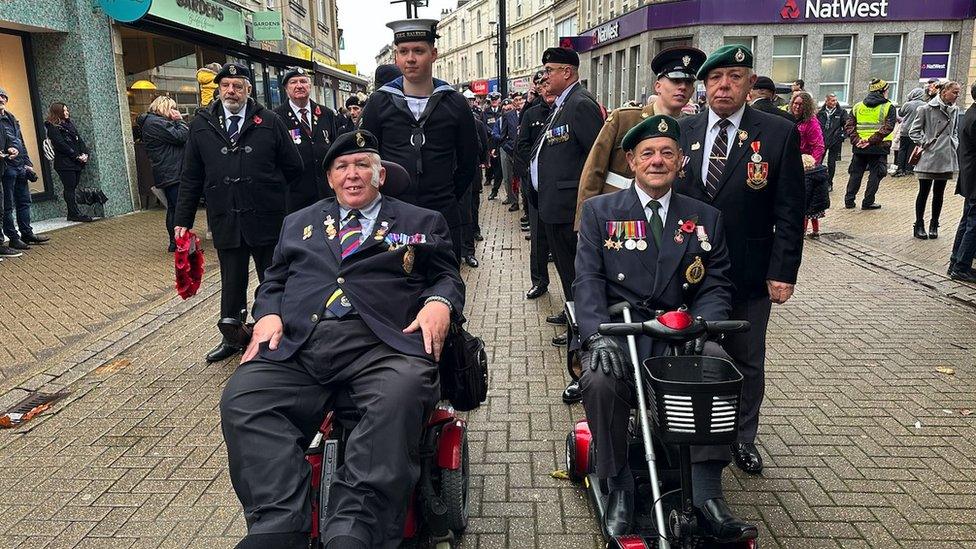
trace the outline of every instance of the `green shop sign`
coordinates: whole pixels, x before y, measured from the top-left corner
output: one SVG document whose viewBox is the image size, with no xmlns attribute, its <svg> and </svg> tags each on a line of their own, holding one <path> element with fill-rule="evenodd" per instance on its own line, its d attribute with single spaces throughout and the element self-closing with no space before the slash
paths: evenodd
<svg viewBox="0 0 976 549">
<path fill-rule="evenodd" d="M 276 41 L 283 40 L 282 20 L 281 13 L 277 11 L 270 10 L 252 13 L 252 18 L 253 38 L 257 41 Z"/>
<path fill-rule="evenodd" d="M 201 31 L 220 36 L 242 43 L 246 42 L 246 35 L 243 15 L 237 10 L 210 0 L 153 0 L 148 14 L 193 28 Z"/>
</svg>

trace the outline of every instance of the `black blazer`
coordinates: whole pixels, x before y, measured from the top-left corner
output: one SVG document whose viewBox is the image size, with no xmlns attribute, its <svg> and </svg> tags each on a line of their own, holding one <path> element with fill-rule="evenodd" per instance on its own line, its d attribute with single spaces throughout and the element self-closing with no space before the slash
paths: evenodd
<svg viewBox="0 0 976 549">
<path fill-rule="evenodd" d="M 573 224 L 575 219 L 579 181 L 586 158 L 604 123 L 603 113 L 597 101 L 581 84 L 577 83 L 570 92 L 562 106 L 557 111 L 547 130 L 540 134 L 538 168 L 539 177 L 537 198 L 540 220 L 550 224 Z M 535 150 L 529 156 L 530 164 Z"/>
<path fill-rule="evenodd" d="M 288 194 L 286 196 L 286 212 L 291 213 L 308 206 L 327 196 L 334 196 L 334 192 L 329 187 L 322 162 L 338 133 L 335 113 L 329 108 L 310 101 L 308 117 L 312 131 L 311 137 L 302 132 L 299 120 L 292 109 L 289 100 L 273 110 L 284 122 L 298 148 L 304 167 L 301 178 L 289 180 Z M 301 133 L 300 137 L 294 138 L 295 132 Z"/>
<path fill-rule="evenodd" d="M 89 150 L 80 134 L 72 123 L 68 125 L 45 122 L 48 138 L 50 139 L 55 152 L 55 158 L 53 162 L 54 170 L 69 171 L 82 171 L 87 164 L 80 161 L 78 157 L 83 154 L 89 154 Z"/>
<path fill-rule="evenodd" d="M 795 124 L 796 120 L 794 116 L 791 113 L 779 108 L 769 99 L 759 99 L 752 103 L 752 108 L 766 113 L 775 115 L 785 119 Z"/>
<path fill-rule="evenodd" d="M 258 288 L 253 309 L 255 320 L 272 313 L 281 316 L 284 326 L 283 337 L 277 350 L 272 351 L 262 345 L 261 356 L 274 360 L 286 360 L 302 347 L 325 310 L 326 301 L 340 285 L 356 311 L 380 340 L 402 353 L 427 359 L 433 358 L 425 352 L 421 331 L 406 335 L 402 332 L 413 320 L 428 297 L 441 296 L 452 302 L 454 319 L 460 319 L 464 303 L 464 285 L 460 277 L 446 222 L 441 214 L 384 196 L 372 234 L 368 235 L 356 252 L 341 261 L 338 238 L 328 239 L 325 223 L 329 215 L 335 222 L 335 229 L 339 228 L 339 207 L 335 198 L 328 198 L 290 215 L 285 219 L 271 266 L 266 270 L 264 281 Z M 385 221 L 390 233 L 424 234 L 427 242 L 410 246 L 414 255 L 412 268 L 404 268 L 408 246 L 401 246 L 391 251 L 387 242 L 375 240 L 376 231 Z"/>
<path fill-rule="evenodd" d="M 957 150 L 959 169 L 955 193 L 969 199 L 976 199 L 976 104 L 972 104 L 966 111 L 959 125 L 959 144 Z"/>
<path fill-rule="evenodd" d="M 735 299 L 753 298 L 767 295 L 766 279 L 795 284 L 802 256 L 805 197 L 804 174 L 799 146 L 799 135 L 795 125 L 784 118 L 764 113 L 746 105 L 740 127 L 747 139 L 734 139 L 716 196 L 710 200 L 704 189 L 702 169 L 709 112 L 679 119 L 681 147 L 689 159 L 675 186 L 677 192 L 704 201 L 719 209 L 723 214 L 732 269 L 729 275 L 736 287 Z M 758 143 L 763 162 L 768 163 L 767 184 L 747 185 L 747 166 L 751 161 L 752 143 Z"/>
<path fill-rule="evenodd" d="M 533 147 L 545 126 L 550 107 L 540 98 L 523 111 L 515 147 L 514 162 L 515 171 L 524 181 L 527 189 L 531 188 L 529 169 L 529 165 L 533 151 Z"/>
<path fill-rule="evenodd" d="M 731 311 L 731 282 L 727 276 L 731 266 L 720 212 L 703 202 L 672 192 L 659 250 L 655 245 L 648 225 L 645 250 L 609 249 L 604 245 L 609 238 L 607 223 L 613 221 L 647 221 L 633 184 L 628 190 L 596 196 L 584 202 L 581 217 L 575 266 L 577 275 L 573 285 L 581 341 L 595 334 L 600 323 L 611 321 L 606 309 L 611 305 L 623 301 L 631 303 L 634 322 L 649 320 L 655 310 L 673 310 L 685 304 L 693 316 L 701 316 L 707 320 L 727 320 Z M 704 228 L 710 247 L 709 251 L 702 250 L 702 243 L 695 234 L 682 233 L 681 243 L 674 240 L 683 220 L 697 219 L 696 223 Z M 647 337 L 638 339 L 639 355 L 643 357 L 661 355 L 666 349 L 666 342 L 652 342 Z M 695 283 L 690 280 L 687 271 L 699 259 L 704 267 L 704 277 Z"/>
</svg>

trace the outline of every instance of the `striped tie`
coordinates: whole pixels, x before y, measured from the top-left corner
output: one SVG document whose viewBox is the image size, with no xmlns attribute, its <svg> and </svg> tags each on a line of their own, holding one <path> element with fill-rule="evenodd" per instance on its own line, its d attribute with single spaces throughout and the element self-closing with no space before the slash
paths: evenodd
<svg viewBox="0 0 976 549">
<path fill-rule="evenodd" d="M 718 122 L 719 130 L 714 141 L 709 158 L 708 172 L 705 181 L 705 189 L 710 199 L 714 199 L 718 191 L 718 186 L 727 161 L 728 143 L 728 138 L 727 129 L 732 123 L 727 119 L 722 119 Z"/>
<path fill-rule="evenodd" d="M 346 218 L 346 223 L 343 229 L 339 232 L 339 236 L 341 253 L 341 258 L 344 259 L 356 251 L 361 244 L 362 228 L 358 218 L 361 213 L 357 210 L 351 210 Z"/>
<path fill-rule="evenodd" d="M 228 118 L 230 123 L 227 131 L 228 131 L 229 138 L 232 143 L 236 143 L 237 140 L 240 134 L 240 126 L 239 122 L 242 117 L 238 115 L 234 115 Z"/>
</svg>

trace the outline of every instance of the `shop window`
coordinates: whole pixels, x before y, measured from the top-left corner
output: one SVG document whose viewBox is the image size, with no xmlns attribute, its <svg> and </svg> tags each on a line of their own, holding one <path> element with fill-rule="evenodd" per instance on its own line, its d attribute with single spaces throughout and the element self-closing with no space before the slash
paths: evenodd
<svg viewBox="0 0 976 549">
<path fill-rule="evenodd" d="M 640 57 L 640 46 L 634 46 L 630 48 L 629 61 L 629 68 L 628 73 L 629 77 L 629 94 L 631 99 L 638 99 L 638 90 L 637 86 L 638 76 L 640 73 L 640 65 L 639 61 Z"/>
<path fill-rule="evenodd" d="M 899 84 L 901 65 L 902 35 L 875 35 L 872 53 L 870 74 L 875 78 L 885 79 L 890 85 L 888 97 L 893 103 L 898 101 Z"/>
<path fill-rule="evenodd" d="M 931 78 L 948 78 L 951 65 L 951 55 L 953 40 L 953 34 L 925 34 L 923 42 L 923 48 L 920 71 L 920 81 L 926 81 Z"/>
<path fill-rule="evenodd" d="M 772 78 L 774 82 L 783 83 L 792 82 L 802 77 L 803 71 L 804 37 L 796 37 L 776 36 L 773 41 L 772 70 Z"/>
<path fill-rule="evenodd" d="M 821 60 L 821 73 L 819 93 L 821 99 L 829 93 L 835 93 L 840 103 L 850 104 L 849 89 L 853 44 L 853 36 L 847 36 L 824 36 L 823 53 Z"/>
<path fill-rule="evenodd" d="M 555 30 L 557 38 L 560 37 L 577 36 L 578 20 L 576 16 L 573 16 L 562 20 L 556 23 Z"/>
<path fill-rule="evenodd" d="M 624 78 L 623 71 L 625 64 L 626 50 L 621 50 L 616 52 L 614 69 L 615 89 L 617 93 L 617 97 L 616 106 L 621 106 L 630 98 L 626 97 L 627 93 L 624 87 Z M 637 75 L 631 74 L 630 79 Z"/>
<path fill-rule="evenodd" d="M 732 37 L 728 36 L 724 38 L 724 45 L 739 45 L 747 47 L 751 51 L 755 52 L 755 48 L 754 45 L 755 41 L 755 37 Z"/>
<path fill-rule="evenodd" d="M 601 88 L 603 92 L 601 97 L 603 105 L 609 105 L 612 100 L 611 77 L 612 70 L 611 65 L 612 59 L 610 54 L 603 56 L 603 63 Z"/>
<path fill-rule="evenodd" d="M 24 41 L 20 36 L 6 33 L 0 31 L 0 49 L 3 53 L 0 63 L 0 82 L 10 96 L 6 107 L 19 121 L 27 153 L 38 172 L 38 181 L 28 183 L 31 194 L 45 193 L 46 187 L 47 165 L 39 146 L 38 131 L 39 127 L 36 123 L 34 112 L 47 112 L 47 105 L 39 109 L 34 108 L 30 83 L 28 75 Z"/>
<path fill-rule="evenodd" d="M 599 89 L 599 58 L 595 56 L 591 58 L 591 62 L 590 75 L 592 79 L 593 84 L 592 88 L 587 88 L 595 97 L 599 97 L 600 90 Z"/>
</svg>

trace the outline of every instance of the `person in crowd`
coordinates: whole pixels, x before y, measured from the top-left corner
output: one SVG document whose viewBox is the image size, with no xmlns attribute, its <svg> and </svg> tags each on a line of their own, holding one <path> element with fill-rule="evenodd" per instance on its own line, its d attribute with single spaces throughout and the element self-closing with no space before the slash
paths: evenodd
<svg viewBox="0 0 976 549">
<path fill-rule="evenodd" d="M 482 118 L 482 110 L 480 107 L 477 95 L 469 88 L 464 90 L 462 94 L 465 98 L 467 100 L 468 104 L 472 111 L 479 120 Z"/>
<path fill-rule="evenodd" d="M 35 234 L 31 222 L 31 194 L 28 182 L 37 181 L 37 173 L 28 153 L 20 123 L 13 113 L 6 107 L 10 97 L 4 89 L 0 87 L 0 134 L 4 134 L 5 145 L 0 145 L 0 150 L 6 150 L 8 157 L 0 168 L 0 180 L 2 180 L 2 196 L 0 196 L 0 209 L 3 215 L 3 232 L 10 242 L 3 248 L 18 250 L 28 250 L 32 244 L 42 244 L 50 241 L 49 237 Z M 0 245 L 4 244 L 0 236 Z M 0 249 L 0 257 L 4 256 Z"/>
<path fill-rule="evenodd" d="M 706 57 L 705 53 L 693 47 L 676 47 L 663 50 L 651 60 L 651 70 L 656 76 L 654 87 L 656 99 L 642 107 L 627 106 L 612 111 L 608 117 L 588 155 L 581 177 L 577 199 L 575 225 L 578 229 L 583 203 L 594 196 L 628 188 L 633 177 L 624 152 L 620 147 L 623 136 L 641 121 L 656 114 L 665 114 L 677 118 L 683 115 L 682 109 L 689 104 L 695 89 L 695 75 Z"/>
<path fill-rule="evenodd" d="M 344 463 L 337 469 L 320 535 L 326 549 L 363 549 L 397 546 L 402 536 L 408 502 L 420 475 L 420 442 L 424 423 L 439 397 L 437 362 L 451 321 L 462 318 L 464 286 L 457 269 L 447 223 L 442 215 L 380 194 L 386 176 L 374 135 L 359 129 L 339 137 L 325 159 L 328 181 L 335 195 L 285 218 L 272 263 L 257 291 L 253 312 L 257 322 L 241 367 L 229 378 L 220 402 L 222 432 L 227 445 L 231 481 L 243 507 L 249 531 L 237 549 L 306 549 L 311 529 L 310 467 L 302 455 L 321 421 L 323 410 L 337 398 L 347 398 L 362 416 L 346 442 Z"/>
<path fill-rule="evenodd" d="M 200 89 L 200 106 L 204 108 L 208 107 L 216 97 L 216 91 L 218 87 L 214 79 L 222 66 L 218 63 L 214 62 L 206 65 L 197 70 L 196 76 Z"/>
<path fill-rule="evenodd" d="M 489 155 L 490 159 L 489 168 L 486 176 L 493 184 L 487 200 L 495 200 L 504 178 L 504 173 L 500 151 L 501 142 L 503 137 L 504 118 L 500 92 L 490 92 L 487 97 L 489 104 L 484 110 L 482 116 L 489 133 Z"/>
<path fill-rule="evenodd" d="M 891 177 L 900 177 L 912 175 L 915 167 L 908 163 L 915 145 L 909 134 L 911 127 L 916 115 L 917 109 L 928 101 L 926 93 L 920 86 L 910 91 L 905 102 L 898 110 L 899 128 L 899 137 L 898 148 L 895 159 L 896 171 Z"/>
<path fill-rule="evenodd" d="M 404 76 L 399 66 L 395 64 L 384 64 L 382 65 L 378 65 L 374 71 L 374 91 L 393 81 L 398 78 Z"/>
<path fill-rule="evenodd" d="M 410 173 L 412 182 L 409 190 L 399 197 L 403 201 L 440 212 L 447 219 L 456 256 L 460 260 L 462 235 L 461 200 L 474 179 L 478 161 L 477 133 L 466 100 L 449 83 L 432 78 L 433 63 L 437 60 L 436 36 L 436 21 L 428 19 L 411 19 L 392 22 L 386 25 L 393 29 L 397 64 L 404 75 L 386 84 L 369 97 L 361 115 L 360 128 L 371 132 L 378 138 L 382 158 L 401 165 Z"/>
<path fill-rule="evenodd" d="M 505 185 L 506 199 L 501 203 L 509 206 L 508 211 L 519 211 L 518 196 L 515 190 L 514 151 L 519 126 L 518 113 L 512 100 L 504 100 L 501 121 L 502 132 L 498 150 L 501 157 L 502 179 Z"/>
<path fill-rule="evenodd" d="M 179 239 L 192 227 L 201 195 L 206 197 L 207 223 L 220 266 L 221 292 L 219 329 L 224 337 L 206 356 L 208 363 L 223 360 L 243 350 L 248 338 L 245 328 L 249 263 L 253 257 L 259 281 L 264 279 L 265 269 L 269 266 L 285 213 L 286 196 L 289 182 L 301 179 L 303 171 L 302 158 L 283 119 L 250 97 L 252 86 L 250 70 L 242 64 L 228 63 L 217 73 L 218 99 L 208 108 L 199 110 L 190 125 L 190 136 L 187 142 L 177 204 L 174 235 Z"/>
<path fill-rule="evenodd" d="M 533 76 L 535 97 L 527 106 L 521 119 L 515 150 L 515 170 L 523 182 L 520 189 L 525 205 L 525 221 L 522 225 L 523 231 L 528 230 L 527 238 L 530 242 L 530 274 L 531 286 L 525 295 L 526 299 L 536 299 L 548 293 L 549 279 L 548 264 L 549 248 L 545 233 L 539 220 L 538 206 L 530 200 L 531 189 L 529 167 L 534 145 L 544 130 L 555 96 L 548 91 L 544 72 L 540 71 Z"/>
<path fill-rule="evenodd" d="M 915 168 L 915 174 L 918 178 L 919 186 L 915 207 L 915 222 L 912 235 L 920 239 L 938 239 L 938 230 L 945 189 L 948 180 L 953 178 L 959 166 L 956 150 L 959 144 L 957 130 L 959 108 L 955 104 L 960 92 L 960 84 L 953 81 L 946 81 L 940 86 L 939 91 L 928 103 L 918 107 L 909 134 L 914 144 L 923 148 L 923 152 Z M 927 234 L 925 230 L 924 214 L 930 190 L 932 194 L 931 216 Z"/>
<path fill-rule="evenodd" d="M 630 372 L 632 367 L 622 338 L 599 335 L 598 325 L 612 320 L 607 310 L 614 302 L 629 302 L 634 323 L 650 320 L 656 310 L 675 310 L 686 306 L 693 315 L 708 320 L 728 320 L 731 309 L 730 260 L 720 211 L 704 203 L 673 192 L 671 187 L 683 165 L 683 153 L 678 144 L 680 132 L 676 120 L 666 115 L 651 116 L 627 132 L 621 144 L 635 177 L 629 189 L 587 200 L 583 207 L 576 263 L 577 278 L 574 283 L 576 314 L 583 343 L 581 384 L 583 401 L 595 445 L 596 473 L 610 487 L 603 527 L 612 536 L 634 534 L 635 480 L 630 468 L 629 429 L 630 410 L 636 405 Z M 735 542 L 757 537 L 758 528 L 735 517 L 724 498 L 721 476 L 732 457 L 728 445 L 696 447 L 692 451 L 693 504 L 701 513 L 703 529 L 722 542 Z M 667 350 L 666 342 L 638 337 L 637 352 L 639 357 L 663 356 Z M 691 218 L 699 238 L 674 239 L 668 232 Z M 706 342 L 703 354 L 728 359 L 729 355 L 715 342 Z M 616 223 L 635 228 L 620 235 L 608 229 Z"/>
<path fill-rule="evenodd" d="M 482 188 L 483 167 L 487 165 L 489 161 L 488 154 L 489 140 L 487 128 L 481 118 L 479 112 L 472 110 L 472 115 L 474 119 L 478 145 L 478 158 L 479 166 L 475 173 L 475 178 L 463 196 L 461 203 L 461 210 L 463 222 L 463 238 L 461 254 L 461 261 L 470 267 L 477 268 L 480 264 L 476 257 L 475 242 L 483 240 L 480 224 L 480 199 Z"/>
<path fill-rule="evenodd" d="M 549 92 L 556 97 L 546 125 L 534 145 L 529 166 L 531 183 L 530 200 L 538 209 L 540 220 L 558 272 L 565 300 L 573 300 L 572 284 L 575 277 L 575 260 L 577 237 L 574 227 L 578 189 L 584 163 L 604 123 L 604 111 L 590 92 L 585 89 L 579 81 L 579 56 L 575 51 L 558 47 L 545 49 L 542 58 Z M 566 312 L 560 312 L 545 319 L 550 324 L 567 325 Z M 564 333 L 553 339 L 553 344 L 560 347 L 568 343 L 568 335 Z"/>
<path fill-rule="evenodd" d="M 142 140 L 152 165 L 154 186 L 162 191 L 166 200 L 166 225 L 169 241 L 169 252 L 176 252 L 176 246 L 174 238 L 175 218 L 180 183 L 182 175 L 185 145 L 189 136 L 189 127 L 178 110 L 176 101 L 171 97 L 163 95 L 154 99 L 146 112 L 136 120 L 141 129 Z"/>
<path fill-rule="evenodd" d="M 6 132 L 0 131 L 0 175 L 6 171 L 7 160 L 14 160 L 19 153 L 17 149 L 9 144 Z M 6 258 L 23 256 L 23 252 L 9 247 L 0 240 L 0 263 Z M 2 201 L 2 193 L 0 193 L 0 201 Z"/>
<path fill-rule="evenodd" d="M 770 77 L 762 76 L 758 76 L 751 92 L 753 98 L 751 104 L 754 109 L 781 117 L 791 122 L 796 123 L 795 117 L 789 112 L 777 106 L 773 99 L 777 98 L 775 84 Z"/>
<path fill-rule="evenodd" d="M 286 198 L 286 213 L 292 213 L 308 206 L 331 193 L 321 167 L 321 163 L 338 133 L 335 113 L 328 107 L 317 103 L 311 99 L 312 75 L 300 67 L 286 69 L 282 76 L 281 85 L 289 100 L 274 109 L 275 114 L 282 118 L 291 138 L 301 155 L 304 168 L 301 177 L 290 181 Z"/>
<path fill-rule="evenodd" d="M 804 233 L 809 223 L 812 230 L 811 237 L 819 237 L 819 221 L 825 214 L 824 202 L 828 192 L 825 179 L 821 170 L 814 172 L 814 168 L 821 165 L 825 152 L 825 145 L 822 130 L 817 117 L 817 106 L 811 95 L 804 91 L 798 91 L 793 94 L 790 104 L 790 112 L 797 121 L 797 127 L 800 137 L 800 150 L 804 158 L 806 194 L 806 211 L 804 223 Z"/>
<path fill-rule="evenodd" d="M 791 92 L 795 94 L 797 92 L 801 91 L 805 91 L 805 84 L 804 80 L 800 79 L 796 79 L 791 85 Z"/>
<path fill-rule="evenodd" d="M 847 110 L 840 105 L 835 93 L 827 93 L 823 105 L 817 113 L 817 117 L 824 139 L 824 145 L 826 150 L 828 193 L 833 191 L 833 181 L 837 162 L 841 157 L 843 144 L 846 139 L 844 128 L 848 115 Z"/>
<path fill-rule="evenodd" d="M 973 270 L 973 260 L 976 255 L 976 82 L 971 86 L 970 93 L 973 100 L 962 119 L 958 128 L 959 142 L 957 152 L 959 171 L 956 181 L 955 193 L 964 198 L 963 210 L 956 232 L 948 269 L 948 274 L 952 279 L 971 283 L 976 282 L 976 274 Z"/>
<path fill-rule="evenodd" d="M 929 78 L 926 83 L 925 88 L 925 96 L 924 101 L 927 102 L 929 101 L 937 95 L 940 81 L 938 78 Z"/>
<path fill-rule="evenodd" d="M 868 171 L 868 179 L 861 206 L 862 210 L 878 210 L 882 205 L 876 202 L 876 196 L 882 180 L 887 173 L 887 159 L 890 151 L 897 114 L 888 98 L 889 85 L 885 80 L 874 78 L 869 84 L 866 98 L 853 106 L 845 126 L 845 132 L 852 145 L 852 159 L 848 170 L 850 176 L 845 195 L 845 209 L 855 209 L 855 199 L 860 188 L 865 171 Z"/>
<path fill-rule="evenodd" d="M 347 98 L 345 102 L 345 108 L 347 113 L 337 119 L 337 136 L 355 130 L 358 126 L 364 100 L 357 93 Z"/>
<path fill-rule="evenodd" d="M 753 53 L 748 47 L 730 44 L 713 51 L 697 74 L 705 85 L 709 107 L 701 114 L 679 120 L 681 149 L 689 152 L 690 158 L 674 188 L 675 192 L 706 202 L 722 211 L 731 261 L 730 277 L 734 285 L 731 318 L 751 321 L 751 330 L 744 334 L 731 334 L 724 339 L 723 346 L 743 375 L 739 436 L 731 451 L 736 464 L 747 473 L 758 474 L 764 465 L 756 443 L 765 384 L 766 333 L 772 304 L 786 303 L 793 294 L 802 256 L 804 204 L 803 168 L 797 126 L 781 117 L 766 114 L 746 105 L 746 98 L 757 78 L 753 71 Z"/>
<path fill-rule="evenodd" d="M 89 160 L 89 150 L 78 130 L 70 118 L 70 112 L 67 106 L 61 102 L 55 102 L 50 105 L 45 124 L 45 128 L 55 153 L 53 166 L 62 183 L 68 221 L 83 222 L 92 222 L 92 217 L 80 213 L 77 202 L 76 193 L 82 171 L 86 167 Z"/>
</svg>

